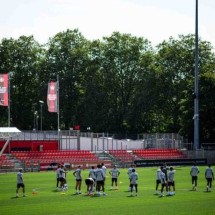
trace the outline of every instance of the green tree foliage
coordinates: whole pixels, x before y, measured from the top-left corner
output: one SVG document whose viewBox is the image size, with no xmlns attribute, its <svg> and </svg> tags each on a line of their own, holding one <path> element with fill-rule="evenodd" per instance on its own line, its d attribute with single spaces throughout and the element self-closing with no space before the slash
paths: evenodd
<svg viewBox="0 0 215 215">
<path fill-rule="evenodd" d="M 190 141 L 193 140 L 194 90 L 194 59 L 195 47 L 193 35 L 181 35 L 176 39 L 172 37 L 153 48 L 148 40 L 141 37 L 136 37 L 129 34 L 122 34 L 116 31 L 109 37 L 105 37 L 101 40 L 89 41 L 76 29 L 58 33 L 43 46 L 36 42 L 33 37 L 27 37 L 23 36 L 16 40 L 12 39 L 3 39 L 0 44 L 0 73 L 11 72 L 11 120 L 13 125 L 21 129 L 33 129 L 34 111 L 40 111 L 39 100 L 45 101 L 43 119 L 44 129 L 57 129 L 57 113 L 48 113 L 46 101 L 48 81 L 56 80 L 59 75 L 60 87 L 60 129 L 67 129 L 79 123 L 83 131 L 89 128 L 95 132 L 134 133 L 151 132 L 178 132 Z M 215 68 L 215 57 L 211 44 L 205 41 L 199 40 L 199 88 L 200 136 L 201 142 L 215 142 L 214 130 L 215 126 L 214 109 L 215 78 L 214 74 Z M 0 125 L 4 127 L 7 123 L 7 111 L 5 107 L 0 107 Z"/>
<path fill-rule="evenodd" d="M 83 103 L 82 100 L 84 92 L 83 85 L 83 80 L 84 72 L 89 59 L 88 55 L 88 51 L 89 43 L 81 34 L 78 30 L 67 30 L 66 32 L 62 32 L 57 34 L 51 39 L 47 45 L 47 50 L 42 72 L 41 75 L 43 81 L 43 85 L 42 87 L 44 100 L 47 92 L 47 84 L 50 79 L 56 79 L 59 74 L 60 86 L 60 105 L 61 127 L 67 129 L 73 124 L 79 124 L 80 117 L 83 113 L 80 112 L 80 105 Z M 56 128 L 57 124 L 52 122 L 51 124 Z"/>
<path fill-rule="evenodd" d="M 33 120 L 34 104 L 38 97 L 38 93 L 40 90 L 38 86 L 39 80 L 38 72 L 40 68 L 40 64 L 42 59 L 43 51 L 42 47 L 36 42 L 32 36 L 28 37 L 23 36 L 16 40 L 12 39 L 3 39 L 0 48 L 0 68 L 2 73 L 9 72 L 11 80 L 10 82 L 11 102 L 11 119 L 12 125 L 16 126 L 21 129 L 33 129 Z"/>
</svg>

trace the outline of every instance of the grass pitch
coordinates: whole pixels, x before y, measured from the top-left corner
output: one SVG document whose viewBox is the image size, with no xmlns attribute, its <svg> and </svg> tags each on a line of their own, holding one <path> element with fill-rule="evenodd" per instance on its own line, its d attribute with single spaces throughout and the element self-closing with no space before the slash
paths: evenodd
<svg viewBox="0 0 215 215">
<path fill-rule="evenodd" d="M 139 191 L 137 197 L 131 197 L 128 191 L 129 180 L 127 174 L 127 169 L 120 169 L 121 173 L 118 180 L 119 190 L 111 190 L 111 177 L 107 173 L 106 184 L 106 190 L 107 196 L 95 197 L 86 196 L 86 187 L 83 180 L 82 185 L 82 195 L 75 195 L 75 178 L 70 171 L 67 176 L 68 190 L 64 192 L 56 191 L 56 172 L 24 173 L 24 180 L 26 187 L 26 191 L 27 197 L 23 197 L 15 198 L 16 182 L 16 173 L 0 174 L 0 215 L 21 215 L 25 214 L 30 215 L 86 215 L 128 215 L 133 214 L 137 215 L 141 214 L 148 215 L 189 215 L 215 215 L 215 185 L 212 192 L 206 192 L 206 181 L 204 177 L 204 172 L 206 167 L 200 167 L 200 171 L 197 191 L 192 191 L 191 178 L 189 174 L 191 167 L 177 167 L 175 176 L 176 186 L 176 192 L 175 196 L 165 197 L 154 195 L 155 191 L 156 168 L 151 167 L 149 168 L 136 168 L 139 178 L 138 187 Z M 84 180 L 88 175 L 88 169 L 81 172 Z M 21 189 L 18 193 L 22 196 Z"/>
</svg>

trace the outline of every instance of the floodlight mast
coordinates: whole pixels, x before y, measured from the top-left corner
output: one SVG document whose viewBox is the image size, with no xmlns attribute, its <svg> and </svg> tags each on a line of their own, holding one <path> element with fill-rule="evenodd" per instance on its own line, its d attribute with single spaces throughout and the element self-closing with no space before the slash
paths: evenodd
<svg viewBox="0 0 215 215">
<path fill-rule="evenodd" d="M 199 145 L 199 87 L 198 70 L 198 62 L 199 60 L 198 53 L 199 55 L 198 50 L 198 0 L 196 0 L 196 6 L 195 23 L 195 78 L 194 95 L 194 115 L 193 120 L 194 118 L 194 149 L 196 150 L 200 148 Z"/>
</svg>

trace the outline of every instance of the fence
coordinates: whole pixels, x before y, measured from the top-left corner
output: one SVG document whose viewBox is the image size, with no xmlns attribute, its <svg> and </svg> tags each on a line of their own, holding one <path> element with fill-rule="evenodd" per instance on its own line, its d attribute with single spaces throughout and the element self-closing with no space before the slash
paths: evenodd
<svg viewBox="0 0 215 215">
<path fill-rule="evenodd" d="M 173 148 L 180 149 L 184 148 L 183 141 L 183 137 L 177 134 L 172 133 L 168 133 L 142 134 L 132 135 L 135 139 L 123 139 L 115 138 L 123 135 L 104 133 L 81 132 L 73 130 L 63 130 L 59 132 L 55 131 L 24 131 L 16 137 L 12 137 L 11 140 L 58 140 L 58 148 L 64 150 L 89 150 L 93 151 L 124 150 L 142 149 L 157 148 Z"/>
</svg>

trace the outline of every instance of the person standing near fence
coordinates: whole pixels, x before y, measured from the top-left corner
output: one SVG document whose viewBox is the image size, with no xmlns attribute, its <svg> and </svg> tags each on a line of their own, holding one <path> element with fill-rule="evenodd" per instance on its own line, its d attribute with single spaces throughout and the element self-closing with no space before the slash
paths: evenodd
<svg viewBox="0 0 215 215">
<path fill-rule="evenodd" d="M 18 173 L 17 174 L 17 184 L 16 195 L 17 199 L 19 197 L 18 192 L 20 187 L 22 187 L 23 191 L 23 197 L 26 197 L 25 192 L 25 186 L 23 178 L 23 172 L 22 168 L 20 168 Z"/>
<path fill-rule="evenodd" d="M 212 180 L 214 180 L 214 175 L 213 170 L 210 164 L 209 164 L 205 171 L 205 176 L 207 183 L 207 187 L 206 188 L 207 192 L 211 191 L 212 187 Z"/>
<path fill-rule="evenodd" d="M 197 183 L 198 179 L 199 169 L 196 165 L 196 164 L 195 162 L 191 168 L 190 173 L 192 181 L 193 190 L 196 191 L 197 189 Z"/>
</svg>

